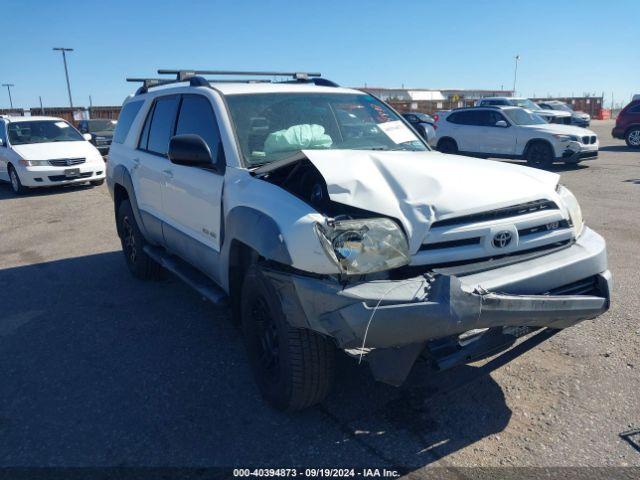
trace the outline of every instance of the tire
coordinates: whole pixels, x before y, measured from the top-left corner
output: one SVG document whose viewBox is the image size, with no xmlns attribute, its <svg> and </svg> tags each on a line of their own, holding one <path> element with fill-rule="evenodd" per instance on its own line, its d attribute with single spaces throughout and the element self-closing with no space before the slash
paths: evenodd
<svg viewBox="0 0 640 480">
<path fill-rule="evenodd" d="M 104 184 L 104 179 L 99 179 L 101 180 L 90 181 L 90 184 L 95 187 L 100 186 Z"/>
<path fill-rule="evenodd" d="M 537 141 L 530 144 L 527 148 L 525 156 L 527 163 L 531 166 L 537 168 L 542 168 L 549 167 L 555 159 L 553 149 L 548 143 L 541 141 Z"/>
<path fill-rule="evenodd" d="M 162 278 L 164 273 L 162 267 L 144 252 L 144 247 L 147 243 L 139 229 L 129 200 L 123 200 L 119 206 L 117 218 L 118 226 L 122 247 L 125 258 L 126 264 L 133 276 L 142 280 L 154 280 Z"/>
<path fill-rule="evenodd" d="M 458 148 L 457 144 L 454 139 L 446 138 L 439 141 L 436 149 L 442 153 L 449 154 L 458 154 Z"/>
<path fill-rule="evenodd" d="M 633 148 L 640 148 L 640 127 L 633 127 L 626 133 L 625 138 L 626 143 L 628 147 Z"/>
<path fill-rule="evenodd" d="M 17 195 L 22 195 L 28 191 L 27 187 L 23 186 L 15 169 L 12 165 L 9 165 L 8 170 L 10 180 L 10 184 L 13 192 Z"/>
<path fill-rule="evenodd" d="M 240 302 L 241 306 L 241 318 L 245 344 L 254 376 L 262 395 L 269 404 L 279 410 L 292 411 L 302 410 L 320 402 L 327 396 L 333 382 L 335 359 L 335 347 L 329 339 L 309 330 L 292 327 L 285 318 L 279 297 L 268 278 L 264 275 L 257 264 L 248 268 L 243 284 Z"/>
</svg>

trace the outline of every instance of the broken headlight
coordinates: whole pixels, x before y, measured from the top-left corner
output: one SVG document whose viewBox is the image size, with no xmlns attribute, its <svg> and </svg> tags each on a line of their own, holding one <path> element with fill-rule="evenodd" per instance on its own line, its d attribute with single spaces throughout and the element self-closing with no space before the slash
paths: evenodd
<svg viewBox="0 0 640 480">
<path fill-rule="evenodd" d="M 357 220 L 332 220 L 323 225 L 318 223 L 315 227 L 319 239 L 327 255 L 340 269 L 344 274 L 364 274 L 393 269 L 408 264 L 410 260 L 407 241 L 405 235 L 394 221 L 384 218 Z"/>
<path fill-rule="evenodd" d="M 569 214 L 572 227 L 576 238 L 581 234 L 584 226 L 584 223 L 580 206 L 576 198 L 571 191 L 562 185 L 558 185 L 556 190 L 560 197 Z"/>
</svg>

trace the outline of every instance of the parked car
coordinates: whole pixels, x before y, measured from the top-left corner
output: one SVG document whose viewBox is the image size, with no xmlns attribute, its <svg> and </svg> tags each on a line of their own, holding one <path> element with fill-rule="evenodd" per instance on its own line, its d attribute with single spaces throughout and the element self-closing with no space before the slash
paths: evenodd
<svg viewBox="0 0 640 480">
<path fill-rule="evenodd" d="M 88 182 L 96 186 L 104 183 L 105 173 L 105 163 L 97 149 L 90 143 L 88 134 L 84 136 L 65 120 L 59 118 L 34 116 L 24 117 L 0 117 L 0 180 L 9 181 L 13 190 L 17 194 L 25 193 L 29 188 L 82 183 Z"/>
<path fill-rule="evenodd" d="M 435 139 L 435 131 L 434 126 L 435 122 L 434 118 L 427 114 L 416 112 L 411 112 L 407 113 L 402 113 L 402 115 L 422 136 L 430 145 Z"/>
<path fill-rule="evenodd" d="M 546 167 L 554 162 L 577 163 L 583 160 L 597 158 L 599 146 L 598 137 L 593 131 L 574 126 L 548 123 L 540 116 L 524 108 L 510 107 L 473 107 L 454 110 L 439 120 L 436 131 L 438 150 L 444 153 L 459 153 L 475 156 L 514 159 L 525 159 L 531 166 Z"/>
<path fill-rule="evenodd" d="M 261 393 L 275 408 L 297 410 L 320 402 L 330 390 L 336 349 L 368 363 L 375 378 L 396 386 L 402 383 L 421 354 L 439 369 L 461 364 L 512 346 L 518 337 L 546 328 L 561 329 L 600 315 L 609 308 L 611 274 L 607 271 L 605 241 L 585 225 L 577 199 L 552 172 L 434 152 L 389 106 L 365 92 L 341 87 L 325 79 L 297 73 L 290 82 L 210 82 L 197 71 L 161 71 L 178 75 L 175 84 L 148 80 L 124 102 L 107 164 L 107 182 L 113 199 L 117 229 L 128 269 L 136 277 L 151 280 L 167 268 L 215 303 L 230 303 L 232 315 L 240 320 L 252 371 Z M 362 125 L 356 129 L 353 116 L 335 114 L 336 110 L 352 112 Z"/>
<path fill-rule="evenodd" d="M 88 120 L 81 120 L 78 125 L 78 128 L 81 133 L 91 135 L 91 142 L 103 156 L 107 156 L 112 140 L 114 131 L 117 121 L 108 119 L 90 119 Z"/>
<path fill-rule="evenodd" d="M 612 137 L 620 139 L 624 139 L 629 147 L 634 148 L 640 148 L 640 97 L 636 100 L 634 100 L 621 110 L 616 119 L 616 124 L 612 131 Z"/>
<path fill-rule="evenodd" d="M 481 99 L 476 102 L 476 106 L 514 106 L 524 108 L 533 111 L 550 123 L 571 124 L 571 115 L 569 112 L 550 109 L 551 110 L 543 109 L 531 100 L 526 98 L 512 97 L 487 97 Z"/>
<path fill-rule="evenodd" d="M 554 110 L 567 112 L 571 114 L 571 124 L 585 128 L 590 126 L 591 116 L 585 112 L 575 111 L 573 109 L 570 105 L 564 102 L 556 100 L 548 100 L 543 102 L 538 102 L 537 105 L 544 110 Z"/>
</svg>

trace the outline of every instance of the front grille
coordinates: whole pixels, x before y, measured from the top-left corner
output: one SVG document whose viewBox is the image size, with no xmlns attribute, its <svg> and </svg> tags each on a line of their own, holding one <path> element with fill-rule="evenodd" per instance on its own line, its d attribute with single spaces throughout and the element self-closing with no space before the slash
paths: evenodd
<svg viewBox="0 0 640 480">
<path fill-rule="evenodd" d="M 60 167 L 77 165 L 85 163 L 86 159 L 84 158 L 67 158 L 65 159 L 61 159 L 49 160 L 49 164 L 53 166 L 57 166 Z"/>
<path fill-rule="evenodd" d="M 597 139 L 598 138 L 594 135 L 595 136 L 583 136 L 582 139 L 582 143 L 586 145 L 591 144 L 595 144 Z"/>
<path fill-rule="evenodd" d="M 471 245 L 476 245 L 480 243 L 482 237 L 476 237 L 472 238 L 468 238 L 456 240 L 441 242 L 426 244 L 424 244 L 420 247 L 420 251 L 424 251 L 455 247 Z"/>
<path fill-rule="evenodd" d="M 48 177 L 50 181 L 55 181 L 74 180 L 80 178 L 88 178 L 92 176 L 93 172 L 84 172 L 77 176 L 73 177 L 68 177 L 64 175 L 60 175 L 50 176 Z"/>
<path fill-rule="evenodd" d="M 487 221 L 491 221 L 501 219 L 523 215 L 539 211 L 557 209 L 559 208 L 553 201 L 545 200 L 537 200 L 531 202 L 489 211 L 452 218 L 436 221 L 431 225 L 431 229 L 445 226 L 449 226 Z"/>
</svg>

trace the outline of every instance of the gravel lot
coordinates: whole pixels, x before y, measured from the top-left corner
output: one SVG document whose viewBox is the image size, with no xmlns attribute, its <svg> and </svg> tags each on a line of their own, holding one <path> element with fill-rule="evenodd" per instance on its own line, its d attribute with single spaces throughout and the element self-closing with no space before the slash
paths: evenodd
<svg viewBox="0 0 640 480">
<path fill-rule="evenodd" d="M 115 230 L 111 201 L 106 186 L 54 189 L 14 198 L 7 184 L 0 187 L 0 466 L 292 466 L 299 465 L 392 467 L 418 475 L 424 467 L 499 466 L 640 466 L 640 452 L 619 437 L 620 432 L 640 427 L 640 310 L 638 250 L 640 234 L 640 155 L 610 137 L 611 121 L 595 121 L 592 128 L 601 136 L 601 157 L 578 167 L 557 166 L 563 181 L 580 199 L 587 223 L 606 237 L 615 286 L 612 310 L 604 316 L 562 332 L 508 364 L 480 363 L 428 377 L 417 367 L 407 385 L 398 390 L 372 381 L 368 372 L 343 358 L 333 395 L 324 405 L 293 416 L 276 412 L 263 405 L 249 371 L 238 329 L 231 323 L 226 309 L 215 308 L 174 278 L 151 284 L 134 280 L 126 269 Z"/>
</svg>

